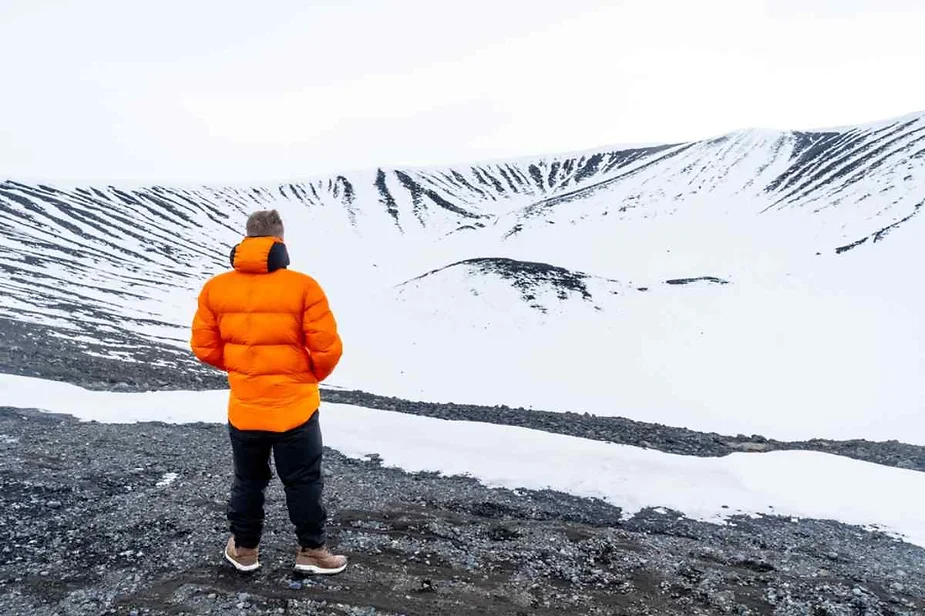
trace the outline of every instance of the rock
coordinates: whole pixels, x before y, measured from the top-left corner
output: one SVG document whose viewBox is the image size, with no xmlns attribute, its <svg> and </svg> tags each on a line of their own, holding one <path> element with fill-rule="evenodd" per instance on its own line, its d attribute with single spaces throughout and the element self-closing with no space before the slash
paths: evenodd
<svg viewBox="0 0 925 616">
<path fill-rule="evenodd" d="M 729 443 L 729 446 L 734 449 L 744 452 L 765 452 L 770 450 L 771 446 L 769 443 L 759 442 L 745 442 L 741 443 Z"/>
</svg>

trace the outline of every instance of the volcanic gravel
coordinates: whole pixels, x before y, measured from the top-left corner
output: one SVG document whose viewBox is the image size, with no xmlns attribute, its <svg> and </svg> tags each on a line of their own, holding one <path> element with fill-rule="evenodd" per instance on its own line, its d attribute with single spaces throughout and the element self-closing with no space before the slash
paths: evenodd
<svg viewBox="0 0 925 616">
<path fill-rule="evenodd" d="M 695 615 L 699 614 L 858 615 L 925 613 L 925 551 L 875 532 L 826 521 L 797 521 L 774 517 L 735 517 L 725 526 L 690 521 L 673 512 L 649 509 L 626 521 L 609 503 L 557 493 L 490 489 L 469 478 L 407 473 L 381 466 L 375 458 L 355 460 L 327 449 L 324 470 L 332 547 L 350 556 L 351 566 L 340 576 L 303 578 L 291 572 L 295 546 L 278 480 L 268 489 L 267 528 L 261 548 L 262 569 L 253 574 L 238 574 L 219 556 L 226 538 L 225 503 L 232 474 L 227 432 L 223 425 L 99 424 L 33 411 L 0 409 L 0 613 L 11 616 L 202 614 L 532 614 Z"/>
</svg>

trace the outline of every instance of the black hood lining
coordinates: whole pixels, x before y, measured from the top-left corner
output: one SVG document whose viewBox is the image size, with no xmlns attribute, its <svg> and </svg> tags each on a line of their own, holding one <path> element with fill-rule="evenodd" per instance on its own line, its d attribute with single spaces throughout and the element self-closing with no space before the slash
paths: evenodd
<svg viewBox="0 0 925 616">
<path fill-rule="evenodd" d="M 286 245 L 280 242 L 275 242 L 268 253 L 267 262 L 267 272 L 271 273 L 280 269 L 286 269 L 291 263 L 289 254 Z M 237 248 L 237 244 L 231 248 L 229 259 L 230 263 L 233 269 Z"/>
</svg>

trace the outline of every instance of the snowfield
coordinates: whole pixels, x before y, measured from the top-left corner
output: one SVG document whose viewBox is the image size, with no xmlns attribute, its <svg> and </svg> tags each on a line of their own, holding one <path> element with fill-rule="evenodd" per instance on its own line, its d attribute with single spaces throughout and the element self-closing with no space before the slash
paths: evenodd
<svg viewBox="0 0 925 616">
<path fill-rule="evenodd" d="M 71 186 L 0 181 L 0 318 L 50 325 L 82 343 L 85 354 L 139 360 L 147 344 L 169 345 L 186 355 L 197 290 L 208 277 L 228 268 L 228 253 L 251 210 L 276 207 L 285 218 L 293 268 L 314 275 L 327 291 L 345 340 L 345 354 L 331 385 L 409 399 L 587 412 L 725 433 L 760 434 L 777 439 L 863 438 L 925 444 L 925 332 L 919 318 L 925 305 L 921 284 L 907 273 L 923 256 L 921 207 L 925 202 L 925 113 L 868 124 L 821 131 L 742 131 L 698 142 L 630 149 L 616 148 L 455 168 L 383 169 L 274 186 Z"/>
<path fill-rule="evenodd" d="M 550 489 L 584 497 L 599 498 L 621 508 L 627 518 L 648 507 L 670 509 L 694 519 L 723 524 L 732 515 L 770 515 L 799 518 L 829 519 L 879 530 L 925 548 L 925 521 L 920 513 L 925 484 L 925 473 L 882 466 L 827 454 L 811 452 L 740 453 L 720 458 L 703 458 L 678 455 L 521 428 L 462 421 L 448 421 L 346 405 L 324 404 L 321 412 L 326 445 L 354 458 L 380 455 L 383 464 L 411 471 L 435 471 L 447 475 L 468 475 L 491 487 Z M 71 415 L 85 421 L 124 423 L 155 421 L 179 424 L 194 422 L 224 423 L 227 391 L 126 393 L 95 392 L 62 383 L 0 374 L 0 399 L 3 405 Z M 163 477 L 165 487 L 176 478 Z"/>
</svg>

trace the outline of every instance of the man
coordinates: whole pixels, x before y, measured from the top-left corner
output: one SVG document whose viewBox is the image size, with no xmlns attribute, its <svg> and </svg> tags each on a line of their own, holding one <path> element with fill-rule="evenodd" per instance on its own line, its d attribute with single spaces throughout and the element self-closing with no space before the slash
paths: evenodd
<svg viewBox="0 0 925 616">
<path fill-rule="evenodd" d="M 294 569 L 307 573 L 336 574 L 344 570 L 348 559 L 327 550 L 325 528 L 327 514 L 322 502 L 322 439 L 319 421 L 319 383 L 330 375 L 342 356 L 342 342 L 324 292 L 312 277 L 290 270 L 282 220 L 276 210 L 254 212 L 246 222 L 246 237 L 231 250 L 231 270 L 211 278 L 202 288 L 192 326 L 191 348 L 197 359 L 228 373 L 229 386 L 228 426 L 234 461 L 234 479 L 227 511 L 231 534 L 223 556 L 241 572 L 259 568 L 258 549 L 264 522 L 264 493 L 272 474 L 268 462 L 272 449 L 276 470 L 285 488 L 288 513 L 299 541 Z"/>
</svg>

